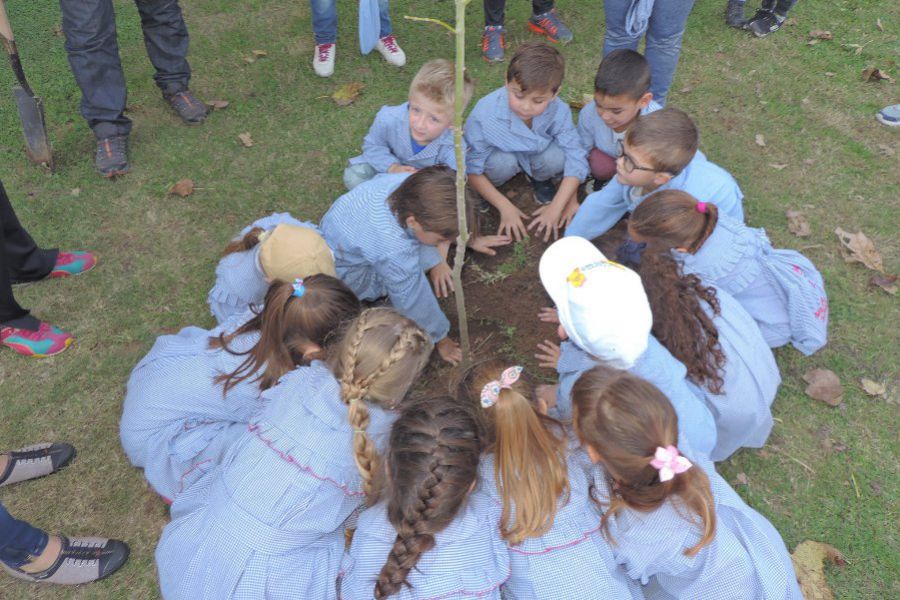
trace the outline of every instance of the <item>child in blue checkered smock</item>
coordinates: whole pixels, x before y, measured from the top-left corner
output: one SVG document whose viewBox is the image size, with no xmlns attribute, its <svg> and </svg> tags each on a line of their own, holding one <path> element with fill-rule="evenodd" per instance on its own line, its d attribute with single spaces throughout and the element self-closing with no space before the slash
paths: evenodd
<svg viewBox="0 0 900 600">
<path fill-rule="evenodd" d="M 642 598 L 639 587 L 627 578 L 616 565 L 609 547 L 599 531 L 600 514 L 589 496 L 588 470 L 590 462 L 575 442 L 567 436 L 562 424 L 546 417 L 547 406 L 535 393 L 535 388 L 519 366 L 508 367 L 502 360 L 490 360 L 473 367 L 459 387 L 458 397 L 467 405 L 476 407 L 482 421 L 485 451 L 479 469 L 479 489 L 491 499 L 490 509 L 494 514 L 493 529 L 498 526 L 508 546 L 512 575 L 503 587 L 503 598 L 526 600 L 549 598 L 617 599 Z"/>
<path fill-rule="evenodd" d="M 528 233 L 522 219 L 529 218 L 496 188 L 523 171 L 531 180 L 536 201 L 543 206 L 535 213 L 536 217 L 529 227 L 549 233 L 563 216 L 577 208 L 576 194 L 578 186 L 588 175 L 586 154 L 572 120 L 571 108 L 558 97 L 565 70 L 565 59 L 557 50 L 543 43 L 531 42 L 519 47 L 508 65 L 505 85 L 479 100 L 466 121 L 465 136 L 467 145 L 466 170 L 471 187 L 499 211 L 501 220 L 499 232 L 514 235 L 517 240 Z"/>
<path fill-rule="evenodd" d="M 222 258 L 216 268 L 216 280 L 207 297 L 211 312 L 219 324 L 236 315 L 241 314 L 253 305 L 260 305 L 272 280 L 290 281 L 318 273 L 335 276 L 333 258 L 330 251 L 312 223 L 299 221 L 287 213 L 274 213 L 256 221 L 242 230 L 241 234 L 227 245 Z"/>
<path fill-rule="evenodd" d="M 120 428 L 121 443 L 131 463 L 144 469 L 144 475 L 155 491 L 170 501 L 187 489 L 205 473 L 215 468 L 232 443 L 242 435 L 251 416 L 263 407 L 262 392 L 295 366 L 305 364 L 322 350 L 326 339 L 342 322 L 358 315 L 361 306 L 352 292 L 337 279 L 324 275 L 313 275 L 301 286 L 302 294 L 291 284 L 276 281 L 269 289 L 265 309 L 257 315 L 249 311 L 212 330 L 188 326 L 177 334 L 159 337 L 148 355 L 139 362 L 129 377 Z"/>
<path fill-rule="evenodd" d="M 827 340 L 828 302 L 822 278 L 812 263 L 798 251 L 774 249 L 764 230 L 750 228 L 720 212 L 715 204 L 700 202 L 685 192 L 666 191 L 653 194 L 636 209 L 629 222 L 632 238 L 657 247 L 673 250 L 674 255 L 683 263 L 685 273 L 697 275 L 706 282 L 712 283 L 731 294 L 755 320 L 770 347 L 778 347 L 789 343 L 808 356 L 823 347 Z"/>
<path fill-rule="evenodd" d="M 734 178 L 726 171 L 708 160 L 698 149 L 699 136 L 695 125 L 688 115 L 676 108 L 668 107 L 638 118 L 625 135 L 622 155 L 618 158 L 616 176 L 603 189 L 588 196 L 579 209 L 564 235 L 593 239 L 605 233 L 629 212 L 634 210 L 650 193 L 661 190 L 683 190 L 706 202 L 715 203 L 721 212 L 739 221 L 744 221 L 742 202 L 743 195 Z"/>
<path fill-rule="evenodd" d="M 350 159 L 350 165 L 344 172 L 344 182 L 347 188 L 351 189 L 377 175 L 385 173 L 411 172 L 424 167 L 440 164 L 445 164 L 455 170 L 456 166 L 453 125 L 454 106 L 455 68 L 453 62 L 445 59 L 434 59 L 425 63 L 416 74 L 410 86 L 407 102 L 397 106 L 383 106 L 376 115 L 373 123 L 363 142 L 363 154 Z M 464 105 L 468 104 L 475 86 L 468 74 L 464 74 Z"/>
<path fill-rule="evenodd" d="M 458 344 L 448 336 L 450 326 L 426 277 L 426 272 L 445 267 L 448 277 L 450 272 L 437 246 L 451 241 L 458 236 L 455 173 L 446 166 L 434 166 L 421 169 L 412 174 L 405 173 L 384 175 L 363 183 L 337 199 L 321 220 L 320 230 L 334 253 L 337 274 L 363 301 L 373 301 L 387 296 L 392 306 L 402 314 L 412 319 L 432 337 L 442 358 L 454 363 L 462 359 Z M 510 241 L 499 236 L 472 236 L 468 245 L 477 251 L 492 252 L 488 245 L 501 245 Z"/>
<path fill-rule="evenodd" d="M 235 441 L 219 468 L 209 473 L 172 504 L 172 522 L 165 529 L 155 552 L 162 596 L 168 599 L 336 599 L 336 580 L 345 542 L 344 526 L 364 503 L 398 405 L 430 355 L 431 341 L 414 323 L 387 308 L 365 310 L 328 352 L 328 364 L 318 361 L 287 373 L 277 385 L 264 392 L 266 408 L 251 419 L 243 436 Z"/>
<path fill-rule="evenodd" d="M 781 382 L 779 370 L 773 354 L 754 320 L 732 296 L 716 286 L 703 284 L 695 275 L 683 275 L 680 264 L 667 251 L 648 247 L 643 253 L 638 270 L 647 293 L 653 315 L 653 334 L 687 369 L 688 377 L 703 393 L 703 398 L 713 416 L 717 428 L 716 445 L 708 456 L 716 462 L 724 460 L 741 447 L 763 447 L 773 425 L 771 407 Z"/>
<path fill-rule="evenodd" d="M 662 389 L 672 403 L 684 434 L 698 450 L 709 454 L 717 444 L 716 424 L 701 390 L 689 381 L 686 368 L 651 334 L 652 316 L 647 296 L 639 276 L 629 269 L 607 260 L 595 246 L 583 238 L 567 237 L 551 245 L 540 258 L 540 279 L 557 308 L 541 310 L 541 320 L 559 324 L 558 333 L 563 342 L 558 346 L 548 340 L 539 345 L 541 365 L 556 369 L 560 376 L 556 393 L 548 389 L 549 401 L 555 404 L 552 414 L 565 421 L 571 420 L 571 387 L 580 374 L 599 363 L 626 370 L 649 380 Z"/>
<path fill-rule="evenodd" d="M 677 417 L 663 394 L 651 384 L 628 373 L 598 366 L 581 376 L 573 390 L 578 435 L 596 466 L 592 494 L 604 512 L 600 526 L 611 546 L 615 559 L 633 580 L 641 583 L 646 598 L 705 598 L 803 600 L 787 548 L 776 530 L 764 517 L 746 505 L 714 469 L 712 464 L 703 454 L 696 454 L 678 436 Z"/>
<path fill-rule="evenodd" d="M 350 547 L 341 566 L 339 598 L 350 600 L 391 598 L 396 600 L 455 599 L 501 599 L 500 587 L 510 575 L 509 555 L 492 516 L 491 499 L 476 487 L 480 449 L 477 420 L 470 408 L 449 397 L 438 397 L 410 403 L 403 409 L 392 428 L 385 464 L 384 484 L 379 495 L 380 503 L 362 512 Z"/>
</svg>

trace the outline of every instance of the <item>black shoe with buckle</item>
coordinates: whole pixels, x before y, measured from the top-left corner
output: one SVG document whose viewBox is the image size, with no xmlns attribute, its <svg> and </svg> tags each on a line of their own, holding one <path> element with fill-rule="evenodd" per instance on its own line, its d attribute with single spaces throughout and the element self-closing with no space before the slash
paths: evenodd
<svg viewBox="0 0 900 600">
<path fill-rule="evenodd" d="M 97 148 L 95 158 L 95 165 L 100 174 L 107 178 L 112 178 L 126 173 L 130 171 L 130 167 L 127 155 L 127 136 L 123 135 L 102 138 L 97 140 Z"/>
<path fill-rule="evenodd" d="M 204 121 L 208 113 L 208 106 L 197 98 L 190 90 L 184 90 L 171 94 L 164 94 L 164 98 L 185 123 L 189 125 L 198 125 Z"/>
</svg>

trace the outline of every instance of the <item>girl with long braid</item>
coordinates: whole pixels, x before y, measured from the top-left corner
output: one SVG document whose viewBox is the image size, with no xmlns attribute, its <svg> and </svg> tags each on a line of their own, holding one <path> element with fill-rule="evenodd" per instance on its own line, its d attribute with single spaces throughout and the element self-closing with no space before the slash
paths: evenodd
<svg viewBox="0 0 900 600">
<path fill-rule="evenodd" d="M 719 598 L 803 600 L 790 557 L 778 532 L 764 517 L 748 506 L 715 470 L 712 463 L 701 453 L 695 453 L 678 433 L 678 418 L 670 402 L 654 385 L 627 372 L 599 366 L 583 374 L 573 387 L 574 424 L 579 437 L 594 464 L 592 494 L 603 514 L 599 524 L 617 561 L 632 579 L 642 584 L 646 598 Z"/>
<path fill-rule="evenodd" d="M 345 556 L 341 570 L 340 597 L 347 600 L 392 598 L 399 600 L 434 598 L 500 598 L 500 586 L 509 577 L 509 557 L 491 514 L 489 497 L 476 489 L 480 448 L 477 420 L 471 408 L 453 398 L 438 397 L 408 404 L 393 425 L 379 489 L 379 503 L 361 513 L 350 550 Z"/>
<path fill-rule="evenodd" d="M 573 437 L 567 436 L 562 424 L 546 415 L 547 407 L 536 395 L 534 386 L 521 366 L 510 366 L 499 360 L 489 360 L 472 368 L 459 386 L 459 397 L 478 411 L 482 425 L 485 450 L 479 469 L 480 488 L 492 499 L 494 518 L 508 546 L 512 575 L 504 585 L 504 599 L 576 598 L 590 600 L 643 598 L 639 586 L 618 569 L 608 544 L 599 531 L 598 522 L 600 514 L 589 496 L 590 460 Z"/>
<path fill-rule="evenodd" d="M 167 600 L 208 598 L 327 599 L 336 597 L 335 582 L 344 548 L 346 523 L 365 502 L 396 410 L 433 350 L 429 336 L 410 320 L 387 308 L 368 309 L 348 325 L 342 339 L 326 351 L 326 359 L 286 373 L 273 388 L 264 391 L 265 408 L 250 420 L 247 430 L 232 446 L 219 469 L 207 475 L 172 504 L 172 520 L 163 533 L 156 554 L 162 594 Z"/>
</svg>

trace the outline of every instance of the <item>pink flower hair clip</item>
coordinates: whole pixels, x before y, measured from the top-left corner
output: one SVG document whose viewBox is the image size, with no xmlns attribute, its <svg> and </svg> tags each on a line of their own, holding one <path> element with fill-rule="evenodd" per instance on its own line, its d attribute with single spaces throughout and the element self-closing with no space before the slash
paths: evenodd
<svg viewBox="0 0 900 600">
<path fill-rule="evenodd" d="M 681 455 L 675 446 L 670 445 L 665 448 L 661 447 L 657 447 L 653 458 L 649 464 L 659 471 L 659 478 L 661 482 L 669 481 L 677 474 L 685 472 L 693 466 L 689 460 Z"/>
<path fill-rule="evenodd" d="M 498 401 L 500 393 L 502 389 L 510 389 L 515 382 L 517 382 L 524 368 L 521 366 L 513 366 L 504 370 L 498 380 L 493 380 L 484 385 L 481 391 L 480 399 L 482 408 L 488 408 L 494 405 Z"/>
</svg>

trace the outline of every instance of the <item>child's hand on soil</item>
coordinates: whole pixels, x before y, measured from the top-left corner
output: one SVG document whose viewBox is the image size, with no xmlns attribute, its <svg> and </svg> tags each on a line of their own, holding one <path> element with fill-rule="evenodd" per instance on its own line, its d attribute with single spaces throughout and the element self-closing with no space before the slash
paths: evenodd
<svg viewBox="0 0 900 600">
<path fill-rule="evenodd" d="M 499 210 L 501 219 L 497 234 L 500 235 L 508 235 L 514 237 L 517 242 L 527 236 L 527 230 L 523 221 L 528 219 L 527 215 L 510 202 L 507 206 Z"/>
<path fill-rule="evenodd" d="M 448 297 L 454 290 L 452 279 L 452 270 L 446 261 L 444 261 L 434 267 L 429 271 L 429 275 L 436 297 L 441 298 Z"/>
<path fill-rule="evenodd" d="M 537 347 L 540 352 L 534 355 L 537 358 L 541 367 L 556 368 L 560 358 L 561 354 L 560 346 L 548 340 L 544 340 L 543 342 L 538 344 Z"/>
<path fill-rule="evenodd" d="M 558 231 L 561 213 L 562 212 L 555 204 L 557 203 L 553 203 L 540 207 L 532 213 L 532 220 L 528 227 L 529 230 L 533 230 L 535 235 L 539 236 L 543 233 L 543 241 L 547 242 L 552 234 L 555 240 L 558 236 Z"/>
<path fill-rule="evenodd" d="M 445 338 L 436 343 L 436 349 L 443 360 L 450 363 L 455 366 L 462 360 L 462 352 L 458 343 L 449 337 L 445 337 Z"/>
<path fill-rule="evenodd" d="M 507 235 L 490 235 L 488 236 L 480 236 L 469 239 L 468 247 L 477 252 L 492 256 L 497 254 L 493 248 L 510 244 L 513 239 Z"/>
<path fill-rule="evenodd" d="M 418 170 L 414 167 L 397 163 L 393 163 L 388 169 L 387 173 L 414 173 Z"/>
<path fill-rule="evenodd" d="M 569 226 L 580 207 L 576 197 L 574 195 L 566 205 L 560 217 L 558 225 L 563 230 Z"/>
<path fill-rule="evenodd" d="M 539 311 L 538 316 L 539 320 L 543 322 L 550 323 L 558 324 L 560 323 L 557 309 L 550 307 L 544 307 Z"/>
</svg>

